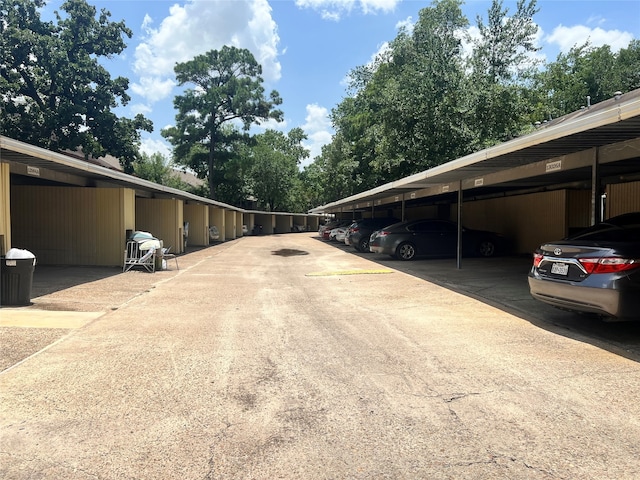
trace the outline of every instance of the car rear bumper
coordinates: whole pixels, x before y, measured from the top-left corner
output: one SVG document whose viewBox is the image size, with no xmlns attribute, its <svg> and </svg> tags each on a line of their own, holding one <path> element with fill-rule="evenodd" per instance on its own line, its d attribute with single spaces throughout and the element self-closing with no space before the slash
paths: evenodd
<svg viewBox="0 0 640 480">
<path fill-rule="evenodd" d="M 375 246 L 370 244 L 369 247 L 370 252 L 377 253 L 384 253 L 383 250 L 384 249 L 380 246 L 375 245 Z"/>
<path fill-rule="evenodd" d="M 531 296 L 535 299 L 559 308 L 580 312 L 591 313 L 625 319 L 638 319 L 640 303 L 637 292 L 633 292 L 615 289 L 580 286 L 549 280 L 543 280 L 530 275 L 528 279 Z"/>
</svg>

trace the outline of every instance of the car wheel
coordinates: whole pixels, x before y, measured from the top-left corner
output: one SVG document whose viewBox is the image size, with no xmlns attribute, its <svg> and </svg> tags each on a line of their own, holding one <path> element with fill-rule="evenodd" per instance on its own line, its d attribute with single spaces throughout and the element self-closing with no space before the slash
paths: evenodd
<svg viewBox="0 0 640 480">
<path fill-rule="evenodd" d="M 412 260 L 416 254 L 416 250 L 414 245 L 406 242 L 401 244 L 397 247 L 395 255 L 397 259 L 405 261 Z"/>
<path fill-rule="evenodd" d="M 365 238 L 362 238 L 358 245 L 358 251 L 366 253 L 369 252 L 369 239 Z"/>
<path fill-rule="evenodd" d="M 485 257 L 491 257 L 495 255 L 496 251 L 496 247 L 494 242 L 490 240 L 482 240 L 478 245 L 477 249 L 480 256 Z"/>
</svg>

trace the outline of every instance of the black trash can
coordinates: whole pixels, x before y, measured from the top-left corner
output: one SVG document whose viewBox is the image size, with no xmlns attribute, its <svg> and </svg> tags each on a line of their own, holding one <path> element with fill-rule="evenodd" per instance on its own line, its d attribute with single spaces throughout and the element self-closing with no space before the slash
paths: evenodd
<svg viewBox="0 0 640 480">
<path fill-rule="evenodd" d="M 0 263 L 0 304 L 5 305 L 29 305 L 31 302 L 31 295 L 35 262 L 35 258 L 17 259 L 9 259 L 2 257 Z"/>
</svg>

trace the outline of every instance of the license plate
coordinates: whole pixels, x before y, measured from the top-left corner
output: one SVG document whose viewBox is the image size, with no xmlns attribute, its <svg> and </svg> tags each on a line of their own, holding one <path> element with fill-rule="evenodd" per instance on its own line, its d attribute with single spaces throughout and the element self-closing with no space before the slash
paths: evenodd
<svg viewBox="0 0 640 480">
<path fill-rule="evenodd" d="M 553 263 L 551 269 L 551 273 L 553 274 L 562 275 L 566 275 L 568 274 L 569 264 L 565 263 Z"/>
</svg>

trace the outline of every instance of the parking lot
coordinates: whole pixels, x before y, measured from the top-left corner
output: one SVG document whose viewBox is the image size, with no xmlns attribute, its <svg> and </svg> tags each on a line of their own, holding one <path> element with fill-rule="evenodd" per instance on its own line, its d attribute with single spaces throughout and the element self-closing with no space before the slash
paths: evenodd
<svg viewBox="0 0 640 480">
<path fill-rule="evenodd" d="M 526 280 L 529 258 L 464 259 L 459 271 L 452 259 L 403 262 L 353 252 L 344 246 L 324 242 L 311 233 L 244 238 L 180 255 L 178 268 L 152 273 L 106 268 L 36 267 L 32 306 L 1 309 L 2 363 L 0 378 L 0 477 L 9 479 L 64 478 L 216 479 L 221 478 L 488 478 L 601 478 L 634 479 L 639 477 L 640 401 L 639 329 L 637 324 L 608 324 L 539 305 L 528 296 Z"/>
</svg>

